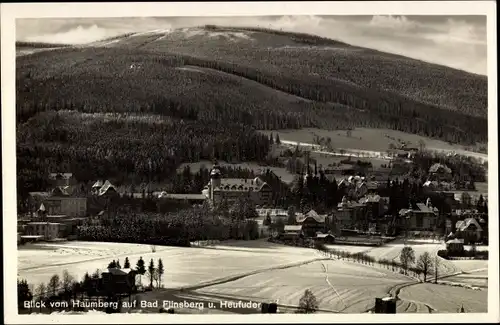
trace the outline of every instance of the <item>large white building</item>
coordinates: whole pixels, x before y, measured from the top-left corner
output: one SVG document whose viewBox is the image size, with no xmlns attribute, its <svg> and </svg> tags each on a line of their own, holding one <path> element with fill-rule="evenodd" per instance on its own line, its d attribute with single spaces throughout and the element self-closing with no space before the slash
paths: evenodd
<svg viewBox="0 0 500 325">
<path fill-rule="evenodd" d="M 216 164 L 211 171 L 210 176 L 210 182 L 205 187 L 202 192 L 212 203 L 219 203 L 226 199 L 229 202 L 233 202 L 242 197 L 249 197 L 256 205 L 265 206 L 272 203 L 272 191 L 270 186 L 259 177 L 252 179 L 230 178 L 222 178 L 222 176 L 219 168 Z"/>
</svg>

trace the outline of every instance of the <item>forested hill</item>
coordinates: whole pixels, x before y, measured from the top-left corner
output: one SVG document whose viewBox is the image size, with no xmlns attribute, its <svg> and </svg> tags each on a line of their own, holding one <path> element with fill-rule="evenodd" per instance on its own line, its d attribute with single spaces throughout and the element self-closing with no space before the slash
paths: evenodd
<svg viewBox="0 0 500 325">
<path fill-rule="evenodd" d="M 402 57 L 353 46 L 320 37 L 267 30 L 206 26 L 204 27 L 130 34 L 82 46 L 63 47 L 16 57 L 16 65 L 18 136 L 18 170 L 26 187 L 37 190 L 44 186 L 43 173 L 56 170 L 69 170 L 89 178 L 108 178 L 124 181 L 128 176 L 163 179 L 169 176 L 179 163 L 215 157 L 230 160 L 261 160 L 267 153 L 269 142 L 254 130 L 311 127 L 342 129 L 357 127 L 389 128 L 465 144 L 487 141 L 487 81 L 486 77 Z"/>
</svg>

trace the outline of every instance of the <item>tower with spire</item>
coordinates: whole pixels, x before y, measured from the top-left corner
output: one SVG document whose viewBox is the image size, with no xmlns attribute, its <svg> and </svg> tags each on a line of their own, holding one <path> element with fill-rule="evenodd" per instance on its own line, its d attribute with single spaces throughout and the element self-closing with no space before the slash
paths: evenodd
<svg viewBox="0 0 500 325">
<path fill-rule="evenodd" d="M 213 201 L 214 199 L 214 189 L 221 186 L 221 173 L 220 168 L 217 162 L 215 161 L 210 173 L 210 186 L 209 199 Z"/>
</svg>

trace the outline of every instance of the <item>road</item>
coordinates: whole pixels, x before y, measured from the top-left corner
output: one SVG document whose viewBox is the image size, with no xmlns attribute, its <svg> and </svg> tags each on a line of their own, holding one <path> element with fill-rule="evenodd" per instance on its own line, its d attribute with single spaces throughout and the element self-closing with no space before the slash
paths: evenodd
<svg viewBox="0 0 500 325">
<path fill-rule="evenodd" d="M 313 152 L 338 156 L 355 157 L 366 157 L 377 158 L 387 160 L 391 160 L 392 158 L 386 152 L 378 151 L 363 150 L 359 149 L 341 148 L 336 148 L 334 152 L 327 151 L 321 150 L 312 150 Z M 426 150 L 450 154 L 454 154 L 454 153 L 468 157 L 474 158 L 478 160 L 483 163 L 488 161 L 488 155 L 459 149 L 456 150 L 427 147 Z M 309 143 L 286 140 L 280 139 L 281 143 L 288 145 L 296 146 L 298 144 L 303 147 L 319 148 L 320 145 Z"/>
</svg>

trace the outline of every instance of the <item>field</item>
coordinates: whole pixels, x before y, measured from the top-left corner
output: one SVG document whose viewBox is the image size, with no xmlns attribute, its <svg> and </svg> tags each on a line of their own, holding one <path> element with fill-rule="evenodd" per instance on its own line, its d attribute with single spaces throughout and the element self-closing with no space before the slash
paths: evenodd
<svg viewBox="0 0 500 325">
<path fill-rule="evenodd" d="M 469 151 L 472 148 L 454 144 L 452 145 L 446 142 L 422 136 L 394 130 L 384 129 L 362 128 L 356 128 L 351 131 L 351 135 L 347 136 L 347 131 L 331 131 L 312 128 L 306 128 L 299 130 L 294 130 L 260 131 L 266 134 L 272 133 L 279 134 L 281 140 L 297 141 L 298 142 L 315 144 L 315 136 L 326 139 L 331 137 L 331 143 L 333 148 L 354 149 L 381 152 L 386 152 L 391 143 L 397 146 L 402 140 L 410 147 L 419 147 L 419 142 L 423 141 L 426 149 L 440 151 L 454 151 L 460 154 L 469 155 L 482 159 L 487 158 L 487 154 L 481 154 Z"/>
<path fill-rule="evenodd" d="M 65 268 L 79 280 L 87 272 L 92 273 L 97 269 L 104 270 L 112 259 L 119 259 L 122 265 L 127 256 L 133 266 L 141 255 L 146 262 L 153 259 L 163 258 L 166 270 L 164 281 L 168 287 L 181 287 L 261 269 L 313 260 L 317 257 L 312 250 L 303 248 L 295 248 L 259 241 L 250 243 L 250 247 L 235 247 L 230 243 L 218 249 L 202 248 L 159 247 L 153 254 L 149 245 L 113 243 L 73 242 L 50 244 L 37 244 L 24 247 L 18 250 L 18 275 L 35 285 L 41 282 L 47 282 L 53 274 L 61 274 Z"/>
<path fill-rule="evenodd" d="M 382 297 L 401 289 L 397 312 L 455 312 L 462 302 L 469 312 L 482 312 L 486 307 L 487 289 L 479 290 L 436 284 L 421 284 L 410 278 L 379 266 L 369 266 L 353 262 L 327 258 L 313 250 L 275 244 L 262 240 L 244 242 L 230 241 L 203 248 L 158 247 L 153 254 L 149 245 L 108 243 L 70 242 L 51 244 L 37 244 L 18 249 L 18 276 L 26 279 L 33 285 L 47 281 L 55 273 L 61 274 L 64 268 L 79 279 L 87 272 L 104 269 L 111 260 L 119 258 L 122 265 L 126 255 L 134 266 L 140 255 L 147 262 L 151 259 L 163 258 L 166 270 L 163 280 L 166 289 L 143 294 L 138 299 L 166 299 L 196 301 L 240 300 L 261 302 L 278 300 L 281 311 L 294 309 L 305 289 L 311 289 L 318 300 L 320 312 L 338 312 L 353 313 L 368 312 L 373 306 L 375 297 Z M 486 278 L 487 261 L 447 261 L 440 259 L 439 270 L 440 282 L 459 282 L 458 272 L 463 279 L 477 277 Z M 331 248 L 353 252 L 365 252 L 377 258 L 397 259 L 404 242 L 397 240 L 381 247 L 367 247 L 332 245 Z M 430 241 L 408 241 L 415 251 L 417 257 L 426 250 L 434 254 L 443 244 Z M 246 309 L 226 310 L 221 312 L 249 313 L 256 311 Z"/>
<path fill-rule="evenodd" d="M 459 287 L 455 287 L 444 285 L 438 285 L 427 283 L 423 283 L 401 289 L 400 298 L 408 302 L 400 304 L 399 309 L 404 305 L 408 306 L 408 311 L 415 309 L 423 310 L 422 305 L 427 305 L 427 307 L 432 309 L 432 312 L 441 312 L 454 313 L 458 312 L 463 304 L 464 308 L 466 312 L 484 313 L 488 312 L 487 294 L 487 290 L 479 291 L 472 290 Z"/>
<path fill-rule="evenodd" d="M 207 294 L 216 294 L 222 297 L 226 296 L 246 298 L 257 301 L 271 301 L 278 300 L 279 304 L 296 306 L 305 289 L 311 290 L 319 302 L 319 309 L 330 312 L 360 313 L 365 312 L 373 307 L 375 297 L 384 297 L 393 286 L 410 281 L 407 277 L 381 269 L 375 269 L 371 267 L 353 263 L 338 261 L 320 261 L 285 270 L 275 270 L 247 277 L 239 280 L 197 290 L 200 295 Z"/>
</svg>

